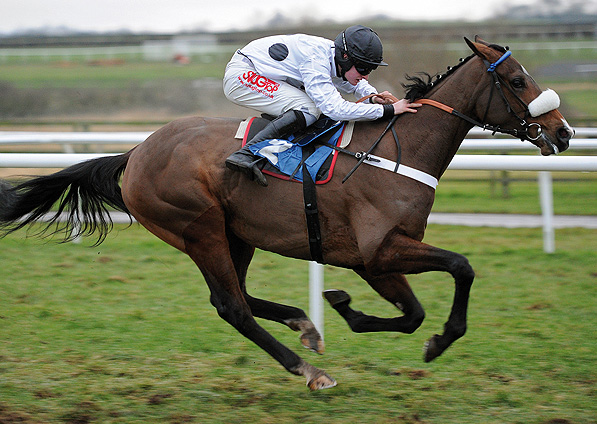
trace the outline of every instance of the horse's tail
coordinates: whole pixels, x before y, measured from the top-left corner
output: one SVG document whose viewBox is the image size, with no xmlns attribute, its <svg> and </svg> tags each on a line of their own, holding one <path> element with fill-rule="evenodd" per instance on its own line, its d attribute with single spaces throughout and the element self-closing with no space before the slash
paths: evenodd
<svg viewBox="0 0 597 424">
<path fill-rule="evenodd" d="M 91 235 L 96 232 L 98 238 L 96 244 L 100 244 L 112 228 L 113 223 L 108 211 L 108 206 L 131 215 L 123 201 L 119 183 L 128 161 L 131 152 L 119 155 L 103 157 L 76 164 L 51 175 L 37 177 L 14 186 L 0 179 L 0 237 L 25 227 L 42 218 L 47 222 L 37 234 L 49 234 L 64 233 L 64 242 L 82 236 Z"/>
</svg>

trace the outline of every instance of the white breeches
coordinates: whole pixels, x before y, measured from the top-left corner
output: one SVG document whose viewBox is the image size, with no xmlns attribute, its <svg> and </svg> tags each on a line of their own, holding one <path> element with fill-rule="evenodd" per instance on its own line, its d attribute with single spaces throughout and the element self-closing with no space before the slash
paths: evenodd
<svg viewBox="0 0 597 424">
<path fill-rule="evenodd" d="M 297 110 L 303 112 L 306 116 L 308 126 L 317 119 L 321 113 L 309 96 L 302 90 L 288 83 L 281 81 L 275 81 L 258 74 L 249 59 L 236 52 L 226 68 L 223 84 L 225 96 L 231 101 L 236 104 L 254 109 L 262 113 L 268 114 L 276 117 L 290 110 Z"/>
</svg>

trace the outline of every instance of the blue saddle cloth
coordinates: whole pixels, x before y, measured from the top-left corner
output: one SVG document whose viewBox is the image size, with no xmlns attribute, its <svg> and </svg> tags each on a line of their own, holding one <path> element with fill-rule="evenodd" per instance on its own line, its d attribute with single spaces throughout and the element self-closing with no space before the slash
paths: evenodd
<svg viewBox="0 0 597 424">
<path fill-rule="evenodd" d="M 323 140 L 328 139 L 327 144 L 337 145 L 344 129 L 346 123 L 329 120 L 323 123 L 325 129 L 317 128 L 313 128 L 306 133 L 298 137 L 291 136 L 286 139 L 273 139 L 263 141 L 249 147 L 252 153 L 258 156 L 266 158 L 273 167 L 283 174 L 302 182 L 303 178 L 299 168 L 304 163 L 313 181 L 317 181 L 317 174 L 334 150 L 330 147 L 326 145 L 317 146 L 312 154 L 304 160 L 303 149 L 315 140 Z"/>
</svg>

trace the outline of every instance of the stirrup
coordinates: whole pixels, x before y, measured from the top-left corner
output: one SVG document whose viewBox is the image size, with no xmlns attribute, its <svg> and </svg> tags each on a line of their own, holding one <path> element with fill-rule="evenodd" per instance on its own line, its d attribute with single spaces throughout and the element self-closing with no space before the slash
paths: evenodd
<svg viewBox="0 0 597 424">
<path fill-rule="evenodd" d="M 240 160 L 235 162 L 232 154 L 225 162 L 227 168 L 237 172 L 241 172 L 247 176 L 251 180 L 255 180 L 259 184 L 264 187 L 268 186 L 267 180 L 261 171 L 259 164 L 267 159 L 260 157 L 254 157 L 254 160 L 250 162 L 246 161 L 244 162 Z"/>
<path fill-rule="evenodd" d="M 248 168 L 251 172 L 250 178 L 255 181 L 260 185 L 264 187 L 268 187 L 268 183 L 264 175 L 261 170 L 260 163 L 267 160 L 266 158 L 260 157 L 255 160 L 255 161 L 251 163 L 250 168 Z"/>
</svg>

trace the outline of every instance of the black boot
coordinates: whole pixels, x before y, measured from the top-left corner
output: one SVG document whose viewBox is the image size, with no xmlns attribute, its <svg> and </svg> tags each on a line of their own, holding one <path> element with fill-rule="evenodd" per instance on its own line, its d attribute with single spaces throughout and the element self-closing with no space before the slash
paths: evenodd
<svg viewBox="0 0 597 424">
<path fill-rule="evenodd" d="M 260 185 L 264 186 L 268 185 L 267 181 L 260 168 L 259 163 L 264 158 L 255 156 L 250 150 L 249 147 L 264 140 L 281 138 L 303 129 L 307 126 L 303 113 L 294 110 L 290 110 L 279 116 L 270 122 L 239 150 L 229 156 L 226 160 L 226 167 L 232 170 L 243 172 L 252 180 L 257 181 Z"/>
</svg>

